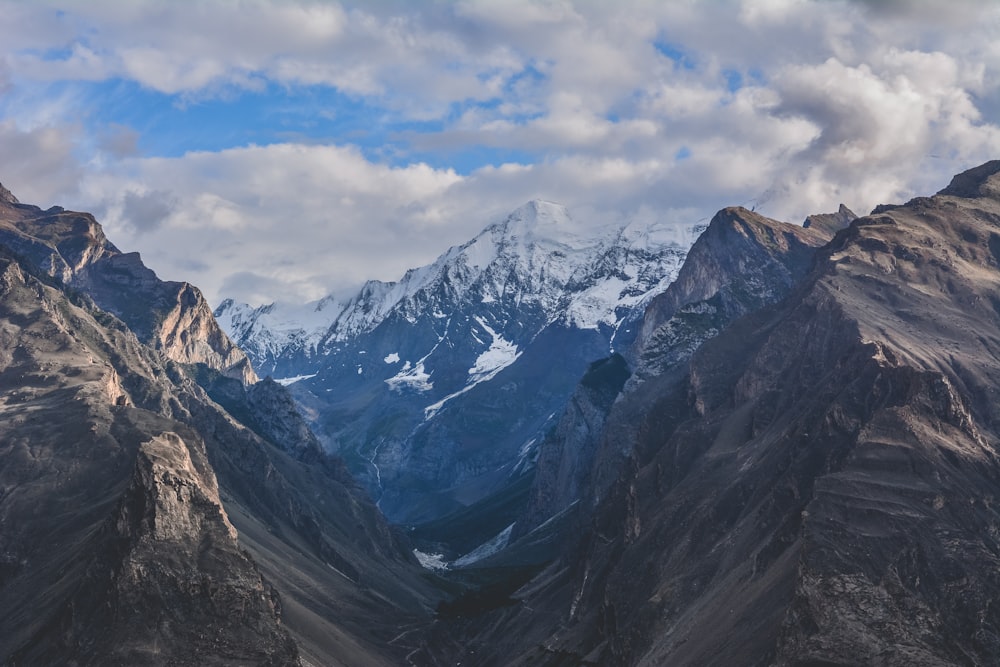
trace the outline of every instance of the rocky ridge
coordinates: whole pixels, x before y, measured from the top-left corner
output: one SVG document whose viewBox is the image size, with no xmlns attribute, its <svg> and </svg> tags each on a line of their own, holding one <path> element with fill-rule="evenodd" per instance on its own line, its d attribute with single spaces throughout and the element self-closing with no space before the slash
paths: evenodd
<svg viewBox="0 0 1000 667">
<path fill-rule="evenodd" d="M 7 389 L 0 407 L 4 465 L 0 478 L 0 549 L 3 559 L 0 657 L 13 664 L 61 663 L 71 659 L 88 664 L 162 664 L 163 659 L 205 654 L 205 664 L 232 664 L 240 661 L 297 664 L 297 650 L 281 624 L 278 609 L 264 593 L 266 586 L 255 564 L 243 554 L 219 501 L 217 486 L 202 441 L 178 437 L 173 431 L 142 427 L 146 416 L 130 406 L 143 397 L 134 382 L 134 373 L 164 372 L 153 352 L 147 352 L 129 332 L 106 328 L 56 290 L 44 285 L 9 258 L 3 258 L 0 282 L 0 381 Z"/>
<path fill-rule="evenodd" d="M 300 664 L 395 664 L 416 647 L 398 632 L 425 624 L 435 597 L 403 537 L 389 528 L 371 501 L 351 481 L 341 463 L 323 453 L 280 386 L 265 386 L 259 391 L 202 363 L 178 363 L 144 342 L 118 317 L 97 307 L 88 294 L 65 286 L 60 277 L 6 246 L 0 253 L 0 471 L 0 662 L 15 664 Z M 108 249 L 93 242 L 98 228 L 80 224 L 76 248 Z M 59 257 L 70 256 L 71 235 L 57 218 Z M 40 224 L 33 210 L 28 225 Z"/>
<path fill-rule="evenodd" d="M 880 208 L 854 222 L 816 253 L 813 266 L 781 301 L 747 314 L 701 345 L 688 362 L 634 389 L 645 401 L 634 414 L 637 428 L 616 444 L 628 455 L 619 475 L 563 556 L 514 594 L 512 602 L 463 625 L 464 648 L 441 649 L 448 659 L 465 660 L 473 650 L 478 664 L 531 665 L 862 664 L 904 665 L 993 664 L 1000 656 L 1000 618 L 991 602 L 999 592 L 1000 520 L 995 498 L 1000 471 L 997 395 L 1000 391 L 1000 242 L 1000 161 L 961 174 L 936 196 Z"/>
<path fill-rule="evenodd" d="M 780 222 L 736 206 L 718 212 L 691 248 L 675 281 L 662 293 L 651 299 L 634 345 L 626 353 L 627 357 L 594 365 L 577 390 L 557 426 L 542 443 L 538 467 L 525 510 L 516 527 L 515 536 L 523 535 L 578 502 L 581 512 L 594 506 L 617 476 L 629 452 L 618 444 L 636 436 L 636 413 L 645 409 L 643 396 L 663 390 L 663 385 L 674 380 L 670 371 L 686 362 L 699 347 L 739 317 L 781 300 L 810 268 L 816 251 L 856 217 L 843 205 L 837 214 L 811 216 L 802 227 Z M 659 378 L 656 388 L 629 398 L 644 382 Z M 817 220 L 825 222 L 821 229 L 808 227 Z"/>
<path fill-rule="evenodd" d="M 122 253 L 106 237 L 100 225 L 90 214 L 67 211 L 58 206 L 42 211 L 39 207 L 19 203 L 15 196 L 0 197 L 0 244 L 66 286 L 87 294 L 98 307 L 119 317 L 146 343 L 162 351 L 169 358 L 180 363 L 203 363 L 250 384 L 258 379 L 246 355 L 231 341 L 215 320 L 209 306 L 198 289 L 188 283 L 161 281 L 154 272 L 143 265 L 138 253 Z"/>
</svg>

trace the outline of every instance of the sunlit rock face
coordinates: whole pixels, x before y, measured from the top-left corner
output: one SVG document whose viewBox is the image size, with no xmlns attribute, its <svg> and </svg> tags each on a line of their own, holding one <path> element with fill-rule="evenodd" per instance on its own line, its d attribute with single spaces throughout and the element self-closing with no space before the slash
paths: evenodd
<svg viewBox="0 0 1000 667">
<path fill-rule="evenodd" d="M 180 363 L 202 363 L 249 384 L 257 379 L 245 354 L 235 345 L 218 325 L 200 291 L 189 283 L 160 281 L 153 271 L 144 266 L 138 253 L 122 253 L 106 237 L 100 225 L 90 214 L 67 211 L 59 207 L 44 210 L 20 203 L 4 189 L 8 196 L 0 195 L 0 243 L 16 255 L 32 263 L 61 284 L 85 294 L 100 308 L 122 319 L 143 342 L 163 351 L 167 357 Z"/>
<path fill-rule="evenodd" d="M 40 211 L 11 203 L 5 212 L 0 245 L 0 664 L 238 665 L 400 664 L 415 645 L 397 638 L 399 626 L 427 623 L 436 598 L 404 537 L 390 529 L 370 499 L 352 482 L 341 461 L 324 454 L 283 387 L 273 383 L 244 386 L 245 375 L 222 363 L 214 328 L 187 311 L 204 303 L 180 282 L 167 289 L 132 256 L 117 253 L 87 215 Z M 97 282 L 111 275 L 119 278 L 114 304 L 141 304 L 163 290 L 178 307 L 153 310 L 157 327 L 134 332 L 124 309 L 115 314 L 99 308 Z M 175 354 L 149 332 L 179 331 L 183 346 L 219 353 Z M 70 269 L 70 285 L 50 269 L 61 261 Z"/>
</svg>

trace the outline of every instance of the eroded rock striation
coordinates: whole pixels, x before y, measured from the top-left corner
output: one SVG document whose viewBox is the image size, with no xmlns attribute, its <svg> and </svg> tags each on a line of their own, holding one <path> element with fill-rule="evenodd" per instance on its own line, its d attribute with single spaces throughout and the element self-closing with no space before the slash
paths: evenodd
<svg viewBox="0 0 1000 667">
<path fill-rule="evenodd" d="M 997 509 L 1000 371 L 1000 161 L 963 173 L 938 195 L 880 208 L 855 222 L 816 252 L 812 265 L 781 301 L 749 313 L 703 344 L 684 365 L 639 386 L 633 394 L 646 396 L 631 413 L 637 427 L 616 443 L 627 458 L 576 542 L 559 559 L 511 596 L 520 602 L 489 611 L 463 627 L 468 648 L 440 650 L 452 659 L 509 665 L 806 665 L 933 665 L 994 664 L 1000 657 L 1000 616 L 993 602 L 1000 593 L 1000 513 Z"/>
<path fill-rule="evenodd" d="M 246 388 L 240 378 L 185 357 L 179 364 L 137 334 L 121 318 L 98 307 L 88 293 L 70 288 L 44 265 L 5 245 L 0 251 L 0 662 L 7 664 L 163 665 L 399 664 L 417 640 L 398 634 L 426 622 L 435 597 L 403 537 L 390 529 L 372 502 L 349 480 L 342 463 L 323 454 L 281 387 Z M 89 248 L 90 258 L 110 250 L 95 241 L 100 228 L 80 223 L 76 241 L 58 218 L 52 235 L 36 230 L 26 243 L 40 252 L 38 239 L 60 236 L 58 258 L 75 257 L 65 247 Z M 121 297 L 138 301 L 146 292 L 123 282 Z M 191 337 L 211 330 L 193 327 Z"/>
</svg>

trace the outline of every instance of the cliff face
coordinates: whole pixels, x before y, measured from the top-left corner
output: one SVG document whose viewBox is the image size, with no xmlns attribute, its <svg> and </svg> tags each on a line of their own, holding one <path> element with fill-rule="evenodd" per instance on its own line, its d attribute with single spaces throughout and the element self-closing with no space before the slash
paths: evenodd
<svg viewBox="0 0 1000 667">
<path fill-rule="evenodd" d="M 248 359 L 229 339 L 216 322 L 209 306 L 197 288 L 187 283 L 162 281 L 141 262 L 138 253 L 121 253 L 105 236 L 100 224 L 89 214 L 72 212 L 56 207 L 43 211 L 37 207 L 21 204 L 12 196 L 0 198 L 0 243 L 23 260 L 31 262 L 45 273 L 62 283 L 87 294 L 97 306 L 121 318 L 144 342 L 161 350 L 171 360 L 186 364 L 203 363 L 249 384 L 257 379 Z"/>
<path fill-rule="evenodd" d="M 637 427 L 618 446 L 631 453 L 579 542 L 517 594 L 523 605 L 482 616 L 478 641 L 470 643 L 481 664 L 744 665 L 861 664 L 908 665 L 991 664 L 1000 659 L 1000 616 L 993 603 L 1000 591 L 1000 513 L 996 505 L 1000 478 L 1000 298 L 1000 161 L 961 175 L 937 196 L 879 210 L 855 222 L 815 256 L 815 264 L 784 301 L 740 319 L 702 346 L 668 383 L 661 377 L 635 389 L 645 400 L 632 414 Z"/>
<path fill-rule="evenodd" d="M 323 454 L 282 388 L 271 383 L 260 391 L 205 365 L 180 365 L 141 339 L 119 318 L 97 307 L 89 292 L 69 288 L 26 252 L 42 247 L 74 268 L 74 282 L 87 272 L 67 249 L 72 233 L 47 245 L 21 231 L 23 225 L 5 236 L 29 239 L 18 254 L 0 248 L 0 512 L 0 662 L 14 664 L 141 665 L 145 664 L 268 665 L 298 664 L 300 656 L 313 664 L 396 664 L 414 648 L 398 629 L 424 624 L 435 597 L 403 538 L 388 527 L 373 503 L 351 483 L 340 462 Z M 99 228 L 81 224 L 80 256 L 110 253 L 108 264 L 130 260 L 95 241 Z M 144 283 L 119 282 L 120 303 L 138 304 L 150 294 Z M 190 326 L 185 344 L 205 346 L 206 329 Z"/>
<path fill-rule="evenodd" d="M 157 374 L 166 375 L 157 358 L 126 331 L 106 328 L 56 290 L 44 285 L 8 258 L 3 258 L 0 286 L 0 383 L 4 388 L 0 414 L 0 527 L 0 550 L 3 560 L 0 578 L 0 657 L 13 664 L 55 664 L 75 660 L 85 664 L 156 664 L 205 656 L 201 664 L 297 664 L 297 648 L 280 624 L 279 611 L 253 561 L 241 549 L 220 502 L 217 484 L 202 440 L 191 433 L 183 439 L 173 432 L 183 427 L 166 416 L 133 407 L 136 400 L 145 401 L 136 374 L 155 387 Z"/>
<path fill-rule="evenodd" d="M 713 336 L 729 321 L 784 297 L 810 268 L 815 249 L 827 243 L 839 229 L 847 226 L 854 215 L 843 206 L 839 213 L 811 216 L 804 227 L 773 220 L 739 207 L 724 209 L 715 215 L 704 233 L 693 245 L 674 283 L 651 302 L 645 313 L 631 356 L 639 378 L 662 373 L 666 366 L 687 358 L 705 340 Z"/>
<path fill-rule="evenodd" d="M 844 206 L 838 213 L 810 216 L 805 228 L 776 221 L 739 207 L 721 210 L 693 245 L 675 281 L 662 294 L 654 298 L 646 312 L 637 341 L 629 353 L 633 368 L 626 368 L 621 356 L 604 370 L 619 364 L 618 380 L 594 393 L 595 386 L 584 379 L 555 429 L 542 444 L 527 509 L 514 534 L 521 535 L 578 501 L 587 512 L 616 478 L 631 451 L 628 444 L 636 438 L 641 416 L 648 408 L 648 397 L 667 391 L 675 379 L 673 369 L 683 365 L 699 347 L 738 317 L 784 298 L 811 267 L 816 251 L 854 218 Z M 656 384 L 639 393 L 638 387 L 652 380 Z"/>
</svg>

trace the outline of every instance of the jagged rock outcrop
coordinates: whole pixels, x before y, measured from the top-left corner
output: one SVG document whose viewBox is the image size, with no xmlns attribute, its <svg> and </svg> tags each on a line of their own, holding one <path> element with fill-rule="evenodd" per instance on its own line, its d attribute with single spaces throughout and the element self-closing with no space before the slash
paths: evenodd
<svg viewBox="0 0 1000 667">
<path fill-rule="evenodd" d="M 829 241 L 835 233 L 853 220 L 853 215 L 843 206 L 837 214 L 812 215 L 802 227 L 773 220 L 739 207 L 723 209 L 714 216 L 707 229 L 692 247 L 676 279 L 665 292 L 652 300 L 645 313 L 636 342 L 629 355 L 635 367 L 637 380 L 661 373 L 665 367 L 688 358 L 703 341 L 717 334 L 728 321 L 783 298 L 810 268 L 815 249 Z"/>
<path fill-rule="evenodd" d="M 0 198 L 0 243 L 23 260 L 32 262 L 42 271 L 65 285 L 87 294 L 98 307 L 119 317 L 146 343 L 161 350 L 169 358 L 180 363 L 203 363 L 249 384 L 257 379 L 246 355 L 231 341 L 215 320 L 211 309 L 197 288 L 187 283 L 162 281 L 142 263 L 138 253 L 122 253 L 106 237 L 100 225 L 90 214 L 71 212 L 56 206 L 44 211 L 37 207 L 21 204 L 12 196 Z"/>
<path fill-rule="evenodd" d="M 739 207 L 728 208 L 717 213 L 689 252 L 675 282 L 649 303 L 636 343 L 628 352 L 635 370 L 623 368 L 618 375 L 624 384 L 609 395 L 596 396 L 584 380 L 554 431 L 543 442 L 527 508 L 514 532 L 521 536 L 578 501 L 585 514 L 616 479 L 624 462 L 633 453 L 620 444 L 636 438 L 637 416 L 645 409 L 644 394 L 663 390 L 674 379 L 667 371 L 685 362 L 706 341 L 717 335 L 734 319 L 784 298 L 811 266 L 814 253 L 855 218 L 843 205 L 838 213 L 809 216 L 806 228 L 773 220 Z M 616 402 L 619 389 L 630 395 L 644 382 L 661 376 L 655 390 Z"/>
<path fill-rule="evenodd" d="M 7 664 L 297 664 L 299 657 L 313 664 L 397 664 L 414 648 L 415 636 L 398 634 L 426 623 L 435 597 L 403 537 L 389 528 L 372 502 L 347 479 L 342 464 L 319 452 L 314 439 L 296 442 L 302 420 L 287 413 L 288 397 L 269 408 L 265 393 L 258 396 L 257 410 L 268 417 L 266 425 L 229 413 L 196 383 L 209 374 L 237 389 L 246 406 L 247 387 L 201 364 L 177 364 L 138 339 L 120 318 L 98 308 L 86 294 L 67 287 L 37 263 L 4 250 L 0 252 L 0 504 L 0 662 Z M 124 297 L 139 299 L 124 285 Z"/>
<path fill-rule="evenodd" d="M 960 175 L 939 195 L 877 210 L 854 223 L 817 254 L 814 266 L 784 301 L 743 317 L 703 345 L 669 386 L 655 380 L 637 387 L 636 394 L 650 391 L 634 439 L 621 445 L 634 453 L 601 503 L 583 537 L 556 563 L 513 596 L 524 603 L 495 610 L 464 626 L 466 648 L 439 653 L 457 661 L 475 656 L 477 664 L 532 665 L 806 665 L 927 665 L 992 664 L 1000 660 L 1000 613 L 993 602 L 1000 593 L 1000 515 L 996 499 L 1000 475 L 1000 301 L 995 294 L 1000 283 L 1000 161 Z"/>
<path fill-rule="evenodd" d="M 297 664 L 297 648 L 280 624 L 279 614 L 253 561 L 243 552 L 219 502 L 218 490 L 202 444 L 161 430 L 169 420 L 129 406 L 140 395 L 132 379 L 159 366 L 159 360 L 126 331 L 107 329 L 53 288 L 44 285 L 9 258 L 2 258 L 0 286 L 0 385 L 4 388 L 0 414 L 0 549 L 4 561 L 0 578 L 0 658 L 7 664 L 160 664 L 198 659 L 201 664 Z"/>
<path fill-rule="evenodd" d="M 0 202 L 8 204 L 15 204 L 19 203 L 16 197 L 6 188 L 0 183 Z"/>
<path fill-rule="evenodd" d="M 858 217 L 857 215 L 843 204 L 841 204 L 837 212 L 825 214 L 814 214 L 807 217 L 803 223 L 803 228 L 811 229 L 822 233 L 831 239 L 836 233 L 845 228 Z"/>
</svg>

